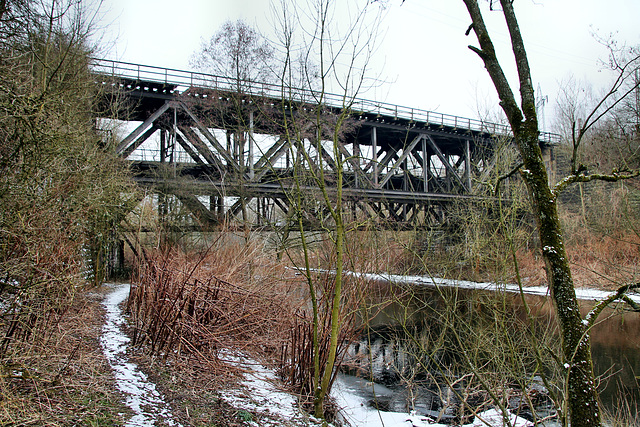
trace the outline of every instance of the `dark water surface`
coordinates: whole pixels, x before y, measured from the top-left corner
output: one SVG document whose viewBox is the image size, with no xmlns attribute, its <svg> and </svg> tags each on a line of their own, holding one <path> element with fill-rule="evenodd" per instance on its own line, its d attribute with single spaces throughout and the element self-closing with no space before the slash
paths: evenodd
<svg viewBox="0 0 640 427">
<path fill-rule="evenodd" d="M 442 384 L 431 383 L 417 391 L 415 387 L 406 387 L 406 375 L 397 376 L 398 367 L 413 363 L 396 332 L 400 329 L 407 332 L 407 324 L 422 341 L 434 338 L 427 331 L 442 329 L 442 318 L 448 318 L 447 310 L 462 311 L 457 321 L 482 324 L 484 317 L 490 316 L 491 308 L 496 307 L 504 311 L 511 320 L 520 319 L 513 324 L 529 324 L 524 304 L 526 303 L 535 320 L 533 328 L 557 343 L 557 337 L 553 305 L 547 297 L 527 295 L 524 300 L 518 295 L 511 294 L 501 295 L 486 291 L 430 288 L 410 291 L 405 297 L 397 299 L 374 316 L 367 333 L 350 346 L 348 360 L 361 360 L 351 365 L 351 373 L 363 376 L 372 376 L 375 382 L 386 384 L 382 400 L 373 404 L 379 405 L 381 410 L 398 411 L 415 409 L 427 414 L 442 407 Z M 596 375 L 601 376 L 600 397 L 605 408 L 613 413 L 627 402 L 633 406 L 640 401 L 640 314 L 626 310 L 621 305 L 607 310 L 602 315 L 591 333 L 593 358 Z M 455 365 L 455 356 L 449 356 L 446 351 L 439 351 L 440 359 Z M 593 306 L 593 302 L 581 301 L 583 316 Z M 550 408 L 542 402 L 538 414 L 543 413 Z M 516 327 L 512 333 L 525 334 Z M 460 325 L 461 330 L 469 325 Z"/>
</svg>

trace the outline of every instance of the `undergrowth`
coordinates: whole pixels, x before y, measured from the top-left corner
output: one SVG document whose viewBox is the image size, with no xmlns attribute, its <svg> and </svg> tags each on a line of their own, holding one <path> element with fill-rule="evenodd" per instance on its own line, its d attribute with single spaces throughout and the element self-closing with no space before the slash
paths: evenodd
<svg viewBox="0 0 640 427">
<path fill-rule="evenodd" d="M 110 367 L 102 355 L 98 340 L 103 321 L 98 300 L 102 295 L 90 295 L 78 297 L 59 322 L 42 331 L 27 342 L 14 345 L 4 356 L 0 364 L 0 426 L 68 426 L 73 425 L 104 426 L 123 425 L 125 414 L 129 411 L 124 405 L 115 385 Z"/>
<path fill-rule="evenodd" d="M 228 352 L 254 355 L 267 363 L 275 357 L 287 336 L 295 314 L 302 302 L 291 289 L 285 277 L 293 274 L 274 262 L 263 251 L 263 246 L 255 242 L 246 243 L 230 241 L 222 236 L 205 250 L 187 253 L 177 248 L 149 252 L 145 261 L 140 263 L 132 280 L 132 287 L 127 307 L 131 322 L 133 345 L 156 357 L 176 363 L 187 363 L 193 366 L 201 366 L 210 373 L 220 373 L 219 378 L 227 377 L 232 378 L 234 370 L 222 361 Z"/>
</svg>

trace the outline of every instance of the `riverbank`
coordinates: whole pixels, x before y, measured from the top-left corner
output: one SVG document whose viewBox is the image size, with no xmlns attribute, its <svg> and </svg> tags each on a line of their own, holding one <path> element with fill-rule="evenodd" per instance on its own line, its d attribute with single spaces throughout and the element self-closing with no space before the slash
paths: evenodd
<svg viewBox="0 0 640 427">
<path fill-rule="evenodd" d="M 476 282 L 415 275 L 404 275 L 381 273 L 377 274 L 348 272 L 346 274 L 356 277 L 363 278 L 367 280 L 392 283 L 402 285 L 407 285 L 431 287 L 450 287 L 462 289 L 466 289 L 507 292 L 516 294 L 521 292 L 527 295 L 549 296 L 549 288 L 545 286 L 519 286 L 515 284 L 491 282 Z M 614 292 L 606 290 L 593 288 L 584 286 L 575 288 L 576 296 L 579 300 L 588 301 L 596 301 L 605 299 L 614 294 Z M 640 294 L 632 292 L 627 296 L 635 302 L 640 304 Z"/>
<path fill-rule="evenodd" d="M 274 375 L 249 358 L 228 360 L 227 372 L 222 374 L 220 369 L 212 370 L 187 360 L 172 364 L 147 356 L 144 350 L 132 348 L 129 341 L 130 331 L 121 316 L 121 303 L 129 296 L 128 284 L 102 286 L 80 295 L 59 323 L 50 327 L 45 342 L 39 342 L 15 355 L 10 364 L 6 364 L 0 373 L 0 426 L 127 426 L 131 427 L 164 426 L 204 427 L 279 426 L 299 427 L 313 425 L 297 407 L 291 395 L 279 389 Z"/>
<path fill-rule="evenodd" d="M 166 364 L 155 364 L 150 358 L 128 356 L 125 347 L 130 341 L 125 333 L 124 320 L 119 306 L 124 300 L 128 292 L 128 285 L 117 285 L 107 294 L 103 303 L 106 310 L 106 321 L 101 340 L 102 348 L 116 376 L 116 385 L 123 394 L 127 405 L 133 413 L 124 426 L 134 427 L 150 425 L 165 426 L 207 426 L 211 425 L 224 426 L 266 426 L 305 427 L 322 425 L 300 408 L 295 397 L 282 388 L 279 380 L 272 369 L 266 368 L 250 356 L 222 351 L 219 359 L 231 369 L 240 371 L 236 382 L 222 385 L 215 378 L 200 370 L 198 379 L 194 378 L 195 371 L 185 370 Z M 363 384 L 366 389 L 374 386 L 354 377 L 339 376 L 332 395 L 339 412 L 337 425 L 380 427 L 447 427 L 417 413 L 386 412 L 370 407 L 355 384 Z M 503 426 L 502 414 L 494 410 L 487 410 L 477 414 L 468 426 Z M 515 427 L 530 427 L 532 423 L 515 415 L 511 415 L 511 425 Z M 135 363 L 130 362 L 134 359 L 148 375 L 143 374 Z M 185 380 L 185 374 L 193 380 L 188 384 Z M 168 406 L 169 401 L 172 405 L 173 415 Z"/>
<path fill-rule="evenodd" d="M 190 360 L 169 363 L 147 356 L 141 349 L 132 349 L 125 340 L 104 337 L 122 330 L 124 325 L 118 319 L 118 304 L 128 296 L 128 285 L 110 285 L 81 295 L 60 324 L 52 326 L 48 339 L 50 345 L 44 354 L 38 354 L 37 349 L 27 349 L 20 358 L 15 358 L 12 371 L 4 370 L 1 380 L 0 425 L 37 425 L 60 426 L 74 425 L 119 426 L 178 426 L 284 426 L 297 427 L 318 425 L 297 407 L 295 398 L 280 387 L 274 373 L 248 356 L 223 354 L 221 358 L 229 372 L 221 376 L 220 366 L 213 371 Z M 433 426 L 424 417 L 396 412 L 379 412 L 368 406 L 348 382 L 339 380 L 334 395 L 347 420 L 354 425 L 416 426 Z M 118 374 L 110 360 L 119 359 L 124 364 L 135 364 L 157 391 L 151 393 L 157 400 L 161 395 L 163 410 L 153 410 L 154 401 L 132 402 L 130 387 L 118 385 Z M 441 285 L 490 290 L 493 285 L 430 279 L 414 276 L 375 275 L 370 278 L 398 281 L 429 286 Z M 581 295 L 586 299 L 603 295 L 591 290 Z M 105 349 L 108 340 L 116 343 L 117 351 Z M 135 408 L 146 410 L 147 415 L 137 412 Z M 145 418 L 149 413 L 156 414 L 151 418 Z"/>
</svg>

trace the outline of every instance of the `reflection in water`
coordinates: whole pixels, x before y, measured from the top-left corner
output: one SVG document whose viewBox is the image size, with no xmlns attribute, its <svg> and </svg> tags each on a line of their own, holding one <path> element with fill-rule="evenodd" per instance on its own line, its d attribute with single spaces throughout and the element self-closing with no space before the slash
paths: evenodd
<svg viewBox="0 0 640 427">
<path fill-rule="evenodd" d="M 460 422 L 470 415 L 461 403 L 463 399 L 472 408 L 481 409 L 497 398 L 502 404 L 525 418 L 538 420 L 555 414 L 554 406 L 541 377 L 547 377 L 557 384 L 563 369 L 543 350 L 536 359 L 530 337 L 535 334 L 541 347 L 558 348 L 558 337 L 551 302 L 545 297 L 527 296 L 525 300 L 531 311 L 533 321 L 528 317 L 520 296 L 481 291 L 448 289 L 414 290 L 404 293 L 374 318 L 360 340 L 350 345 L 344 371 L 386 385 L 385 392 L 369 399 L 369 404 L 382 410 L 400 412 L 414 410 L 445 422 Z M 600 387 L 602 403 L 610 411 L 615 411 L 621 399 L 638 402 L 639 391 L 636 376 L 640 374 L 640 314 L 611 310 L 601 315 L 601 320 L 592 331 L 592 352 L 597 375 L 611 375 Z M 585 313 L 593 304 L 582 301 Z M 481 384 L 480 375 L 473 375 L 472 365 L 486 382 Z M 486 388 L 493 388 L 494 395 L 486 394 Z M 558 425 L 551 420 L 544 425 Z"/>
<path fill-rule="evenodd" d="M 625 399 L 629 402 L 640 402 L 640 390 L 638 382 L 640 375 L 640 313 L 631 313 L 617 314 L 612 311 L 603 315 L 605 320 L 594 327 L 592 334 L 592 355 L 597 375 L 613 374 L 610 378 L 604 380 L 603 389 L 600 394 L 602 402 L 608 409 L 614 410 L 622 405 L 621 400 Z"/>
</svg>

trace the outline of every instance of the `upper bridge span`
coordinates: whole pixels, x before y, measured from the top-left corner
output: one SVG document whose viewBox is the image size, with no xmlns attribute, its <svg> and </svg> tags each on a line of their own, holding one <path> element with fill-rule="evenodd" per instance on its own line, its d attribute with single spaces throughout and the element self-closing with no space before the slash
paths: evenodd
<svg viewBox="0 0 640 427">
<path fill-rule="evenodd" d="M 340 164 L 344 173 L 343 196 L 355 218 L 367 218 L 381 225 L 397 227 L 442 222 L 445 204 L 455 200 L 478 200 L 473 182 L 487 177 L 493 165 L 493 152 L 498 140 L 510 137 L 510 128 L 500 124 L 362 99 L 346 99 L 341 96 L 323 93 L 320 101 L 316 92 L 264 83 L 246 82 L 214 75 L 105 60 L 94 60 L 93 69 L 97 81 L 106 88 L 104 98 L 110 105 L 103 117 L 127 121 L 124 137 L 117 146 L 118 153 L 131 161 L 139 183 L 153 188 L 163 194 L 173 194 L 189 209 L 200 224 L 208 227 L 239 220 L 259 226 L 281 224 L 293 209 L 289 200 L 297 151 L 307 150 L 304 167 L 310 170 L 324 169 L 329 193 L 335 193 L 333 177 Z M 326 132 L 330 131 L 331 119 L 347 107 L 350 116 L 339 139 L 337 153 L 325 143 L 319 145 L 310 143 L 318 129 L 304 123 L 326 121 Z M 305 212 L 310 226 L 322 226 L 325 214 L 319 206 Z M 558 135 L 544 133 L 539 140 L 544 148 L 560 141 Z M 304 183 L 305 194 L 311 199 L 318 188 L 312 181 Z"/>
</svg>

